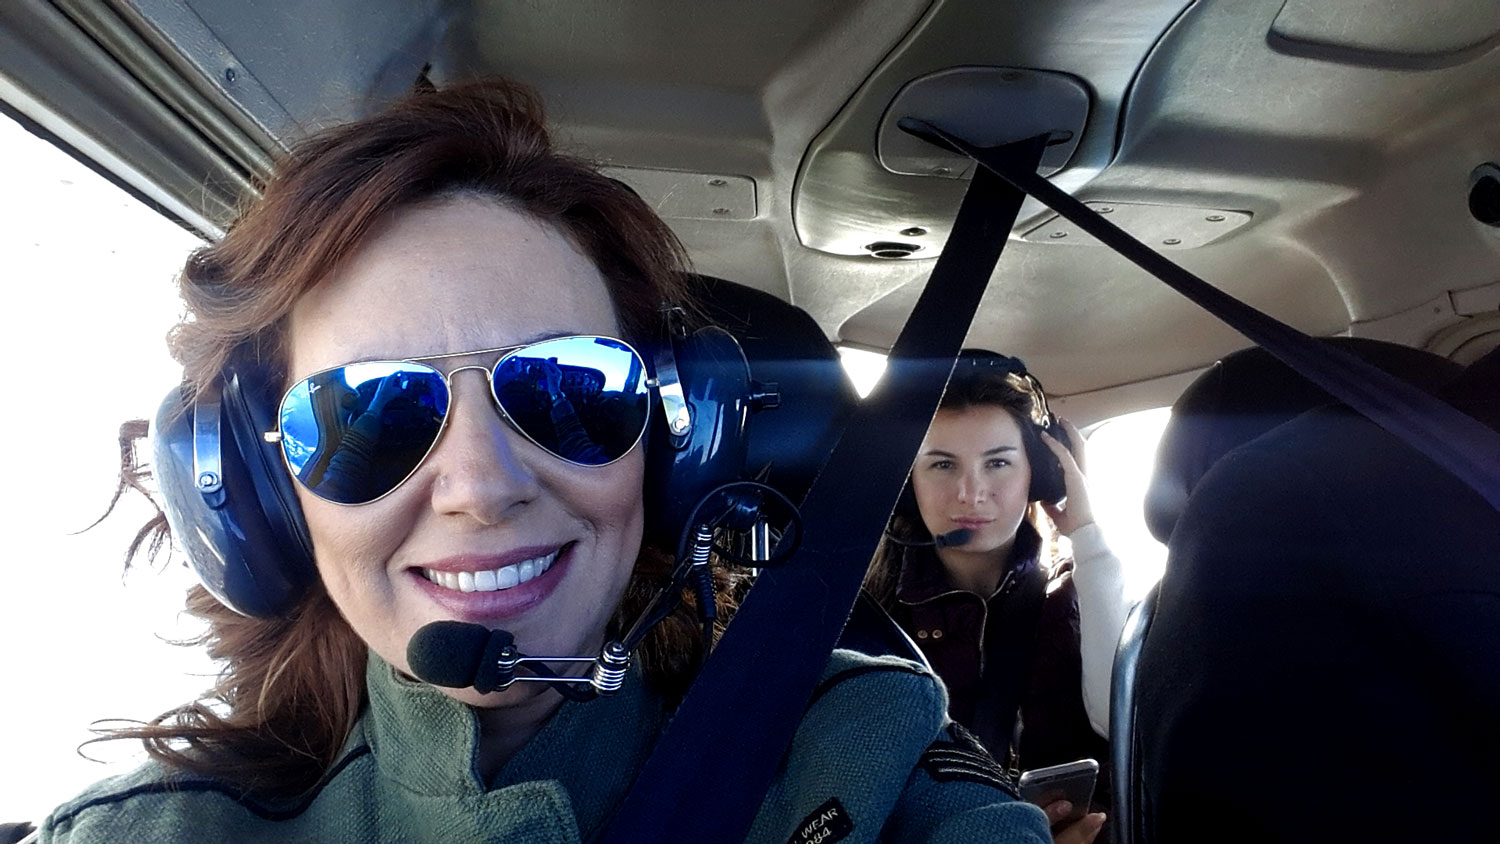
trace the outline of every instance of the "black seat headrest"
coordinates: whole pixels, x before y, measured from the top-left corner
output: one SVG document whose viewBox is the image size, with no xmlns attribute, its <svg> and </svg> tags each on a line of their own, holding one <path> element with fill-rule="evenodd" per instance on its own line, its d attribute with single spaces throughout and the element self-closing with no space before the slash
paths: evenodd
<svg viewBox="0 0 1500 844">
<path fill-rule="evenodd" d="M 1230 451 L 1309 410 L 1335 401 L 1333 397 L 1257 346 L 1225 356 L 1191 384 L 1172 407 L 1171 416 L 1158 446 L 1155 466 L 1145 499 L 1145 519 L 1151 534 L 1166 544 L 1194 488 L 1215 462 Z M 1454 378 L 1464 367 L 1432 353 L 1372 338 L 1322 338 L 1401 379 L 1434 393 Z"/>
</svg>

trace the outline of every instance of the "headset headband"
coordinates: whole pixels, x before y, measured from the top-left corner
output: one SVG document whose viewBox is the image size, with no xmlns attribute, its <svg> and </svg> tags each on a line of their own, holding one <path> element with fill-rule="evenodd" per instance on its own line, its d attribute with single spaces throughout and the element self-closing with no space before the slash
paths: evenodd
<svg viewBox="0 0 1500 844">
<path fill-rule="evenodd" d="M 1004 355 L 987 350 L 970 348 L 962 351 L 957 361 L 954 374 L 958 375 L 957 368 L 966 364 L 975 368 L 992 368 L 1005 373 L 1006 384 L 1031 399 L 1030 420 L 1040 428 L 1049 431 L 1055 422 L 1055 418 L 1050 411 L 1044 389 L 1040 381 L 1028 371 L 1024 363 L 1020 358 Z"/>
</svg>

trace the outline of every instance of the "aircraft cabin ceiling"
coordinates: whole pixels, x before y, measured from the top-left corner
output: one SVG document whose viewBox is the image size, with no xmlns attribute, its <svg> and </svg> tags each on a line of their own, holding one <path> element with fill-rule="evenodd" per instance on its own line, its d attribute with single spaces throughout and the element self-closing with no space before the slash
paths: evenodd
<svg viewBox="0 0 1500 844">
<path fill-rule="evenodd" d="M 1490 0 L 1056 0 L 1046 3 L 963 0 L 759 0 L 749 3 L 678 0 L 523 2 L 519 0 L 8 0 L 0 9 L 0 98 L 190 225 L 212 235 L 284 144 L 320 127 L 366 112 L 425 77 L 437 82 L 490 72 L 516 76 L 543 90 L 563 144 L 604 164 L 659 208 L 687 245 L 700 271 L 766 289 L 807 309 L 835 340 L 877 350 L 889 347 L 940 251 L 969 174 L 966 161 L 914 143 L 892 127 L 905 114 L 946 120 L 987 141 L 1005 141 L 1051 129 L 1068 133 L 1043 164 L 1054 181 L 1205 279 L 1310 333 L 1377 336 L 1468 356 L 1500 335 L 1500 110 L 1500 4 Z M 1169 401 L 1187 374 L 1246 341 L 1040 206 L 1027 204 L 971 332 L 969 343 L 1023 356 L 1053 392 L 1115 412 Z"/>
</svg>

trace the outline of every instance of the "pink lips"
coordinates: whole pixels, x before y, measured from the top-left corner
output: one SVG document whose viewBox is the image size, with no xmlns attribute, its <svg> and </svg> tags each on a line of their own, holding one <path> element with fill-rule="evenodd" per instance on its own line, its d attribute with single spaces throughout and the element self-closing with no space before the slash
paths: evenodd
<svg viewBox="0 0 1500 844">
<path fill-rule="evenodd" d="M 428 580 L 421 572 L 421 568 L 444 572 L 471 572 L 497 569 L 550 554 L 555 548 L 541 547 L 517 549 L 502 555 L 460 555 L 430 562 L 419 568 L 409 568 L 406 572 L 416 588 L 444 609 L 449 618 L 472 623 L 506 619 L 522 614 L 545 601 L 565 577 L 573 556 L 574 545 L 570 544 L 562 548 L 556 559 L 546 571 L 530 580 L 510 588 L 485 592 L 462 592 L 446 588 Z"/>
<path fill-rule="evenodd" d="M 949 520 L 954 524 L 963 529 L 972 530 L 978 530 L 991 523 L 994 520 L 983 518 L 958 518 Z"/>
</svg>

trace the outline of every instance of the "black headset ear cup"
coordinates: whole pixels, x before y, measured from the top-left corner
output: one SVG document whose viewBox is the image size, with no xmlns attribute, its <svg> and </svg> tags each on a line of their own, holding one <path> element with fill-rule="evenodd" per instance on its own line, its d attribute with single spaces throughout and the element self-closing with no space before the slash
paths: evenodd
<svg viewBox="0 0 1500 844">
<path fill-rule="evenodd" d="M 263 617 L 280 616 L 296 605 L 316 577 L 305 527 L 286 471 L 274 462 L 267 467 L 269 454 L 280 460 L 274 446 L 263 441 L 261 422 L 245 400 L 243 385 L 230 373 L 219 400 L 188 403 L 185 387 L 171 390 L 158 411 L 152 433 L 153 467 L 175 543 L 183 550 L 206 588 L 223 603 L 242 614 Z M 195 450 L 205 457 L 212 454 L 218 459 L 217 477 L 203 480 Z"/>
<path fill-rule="evenodd" d="M 1021 419 L 1020 424 L 1024 443 L 1031 468 L 1031 481 L 1027 500 L 1049 503 L 1055 503 L 1066 497 L 1067 492 L 1065 479 L 1060 462 L 1056 456 L 1042 439 L 1040 426 Z M 1062 434 L 1060 426 L 1054 425 L 1047 430 L 1067 446 L 1066 434 Z"/>
<path fill-rule="evenodd" d="M 279 444 L 267 442 L 264 434 L 278 429 L 275 408 L 275 387 L 265 370 L 257 368 L 230 372 L 224 388 L 223 412 L 229 415 L 230 428 L 248 478 L 255 489 L 255 501 L 266 518 L 273 534 L 281 568 L 285 569 L 288 581 L 310 583 L 316 574 L 311 541 L 292 479 L 285 465 Z"/>
<path fill-rule="evenodd" d="M 754 403 L 747 424 L 746 472 L 763 480 L 798 504 L 802 503 L 860 401 L 835 348 L 817 322 L 803 310 L 764 291 L 710 277 L 698 277 L 693 288 L 709 319 L 735 336 L 749 364 L 753 389 L 775 394 L 775 404 Z"/>
<path fill-rule="evenodd" d="M 671 352 L 685 398 L 691 407 L 693 431 L 683 436 L 672 436 L 661 414 L 654 410 L 648 442 L 647 531 L 651 543 L 674 550 L 692 507 L 711 489 L 737 480 L 760 480 L 799 505 L 812 485 L 858 402 L 838 355 L 815 320 L 795 306 L 765 292 L 719 279 L 694 275 L 687 280 L 703 316 L 717 327 L 688 332 L 673 327 L 661 340 Z M 665 376 L 658 362 L 656 377 Z"/>
<path fill-rule="evenodd" d="M 723 329 L 709 326 L 682 336 L 663 337 L 664 346 L 655 354 L 657 379 L 671 378 L 668 369 L 673 369 L 691 418 L 687 431 L 675 435 L 658 402 L 651 410 L 647 454 L 647 476 L 645 494 L 647 539 L 655 546 L 675 551 L 686 522 L 700 499 L 721 484 L 743 479 L 747 447 L 746 427 L 751 393 L 749 366 L 736 339 Z"/>
</svg>

